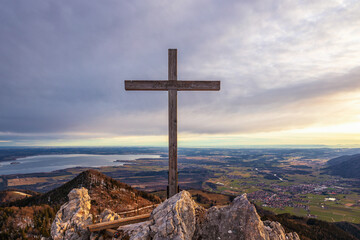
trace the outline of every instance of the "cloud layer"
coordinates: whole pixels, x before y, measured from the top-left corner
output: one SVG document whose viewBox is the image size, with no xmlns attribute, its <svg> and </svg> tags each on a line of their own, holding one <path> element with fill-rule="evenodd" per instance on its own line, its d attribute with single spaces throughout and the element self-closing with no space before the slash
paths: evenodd
<svg viewBox="0 0 360 240">
<path fill-rule="evenodd" d="M 245 134 L 282 131 L 302 128 L 340 124 L 359 120 L 360 54 L 360 3 L 356 1 L 224 1 L 128 1 L 35 1 L 5 1 L 0 8 L 0 143 L 39 140 L 67 139 L 109 136 L 167 135 L 167 92 L 124 92 L 124 79 L 167 79 L 167 48 L 178 48 L 178 77 L 184 80 L 222 80 L 221 92 L 179 92 L 179 131 L 189 134 Z"/>
</svg>

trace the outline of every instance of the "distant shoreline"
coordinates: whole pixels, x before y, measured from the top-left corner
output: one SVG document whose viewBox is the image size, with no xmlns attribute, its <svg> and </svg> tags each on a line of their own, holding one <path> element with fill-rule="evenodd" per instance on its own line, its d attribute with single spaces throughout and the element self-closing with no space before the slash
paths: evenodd
<svg viewBox="0 0 360 240">
<path fill-rule="evenodd" d="M 156 155 L 142 154 L 52 154 L 48 155 L 33 155 L 25 157 L 19 158 L 15 161 L 3 161 L 0 167 L 0 172 L 1 176 L 17 174 L 40 173 L 79 167 L 87 167 L 92 168 L 101 167 L 118 166 L 131 163 L 138 159 L 147 158 L 156 159 L 162 156 L 158 154 Z"/>
</svg>

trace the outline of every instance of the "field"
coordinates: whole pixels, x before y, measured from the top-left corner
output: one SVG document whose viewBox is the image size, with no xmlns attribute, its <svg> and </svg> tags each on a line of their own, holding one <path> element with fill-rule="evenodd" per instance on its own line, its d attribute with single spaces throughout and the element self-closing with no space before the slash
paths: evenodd
<svg viewBox="0 0 360 240">
<path fill-rule="evenodd" d="M 193 189 L 192 195 L 205 206 L 220 205 L 229 201 L 228 196 L 233 197 L 243 193 L 247 193 L 248 199 L 262 207 L 277 213 L 290 213 L 295 215 L 315 218 L 331 222 L 346 221 L 360 224 L 360 179 L 348 179 L 324 174 L 323 169 L 327 160 L 342 155 L 358 153 L 360 149 L 324 149 L 180 149 L 178 160 L 179 184 L 181 189 Z M 117 150 L 113 148 L 107 150 L 103 148 L 98 151 L 91 149 L 90 153 L 115 154 L 158 154 L 163 157 L 159 159 L 140 159 L 134 162 L 121 166 L 96 168 L 107 175 L 141 190 L 151 191 L 163 191 L 164 196 L 168 180 L 167 171 L 168 167 L 166 149 L 156 148 L 130 148 Z M 68 181 L 87 168 L 74 168 L 47 173 L 0 176 L 0 185 L 2 189 L 13 187 L 43 192 L 48 191 Z M 8 159 L 29 154 L 29 149 L 25 153 L 16 153 L 13 157 L 9 154 L 4 157 Z M 211 192 L 224 194 L 224 199 L 219 198 L 220 194 L 211 196 Z M 80 150 L 76 149 L 77 153 L 88 153 L 86 149 Z M 200 194 L 196 189 L 205 191 Z M 56 148 L 56 154 L 59 154 L 60 150 Z M 71 150 L 65 149 L 66 154 Z M 52 151 L 47 149 L 46 154 Z"/>
</svg>

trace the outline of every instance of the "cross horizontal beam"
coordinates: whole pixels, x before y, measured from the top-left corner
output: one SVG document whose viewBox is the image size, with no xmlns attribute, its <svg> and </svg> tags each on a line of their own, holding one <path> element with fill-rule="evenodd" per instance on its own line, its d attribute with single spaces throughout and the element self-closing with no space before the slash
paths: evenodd
<svg viewBox="0 0 360 240">
<path fill-rule="evenodd" d="M 158 91 L 176 90 L 179 91 L 220 91 L 220 81 L 168 81 L 166 80 L 162 81 L 134 80 L 125 80 L 125 89 L 128 90 Z"/>
</svg>

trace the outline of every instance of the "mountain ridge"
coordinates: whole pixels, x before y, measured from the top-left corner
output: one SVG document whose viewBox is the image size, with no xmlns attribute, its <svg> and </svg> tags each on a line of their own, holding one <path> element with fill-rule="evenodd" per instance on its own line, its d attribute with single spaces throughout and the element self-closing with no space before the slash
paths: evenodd
<svg viewBox="0 0 360 240">
<path fill-rule="evenodd" d="M 91 211 L 94 215 L 98 215 L 106 208 L 116 212 L 126 211 L 160 203 L 161 199 L 158 197 L 149 193 L 137 190 L 126 184 L 122 183 L 95 170 L 88 170 L 81 173 L 70 181 L 57 188 L 54 189 L 44 194 L 34 196 L 15 201 L 7 205 L 19 207 L 42 205 L 45 204 L 52 206 L 59 206 L 68 201 L 68 195 L 71 190 L 75 188 L 79 188 L 83 187 L 88 189 L 92 205 Z"/>
<path fill-rule="evenodd" d="M 346 155 L 331 159 L 326 163 L 330 166 L 324 168 L 324 172 L 328 174 L 340 176 L 346 178 L 355 178 L 360 179 L 360 154 L 357 154 L 353 155 Z"/>
</svg>

